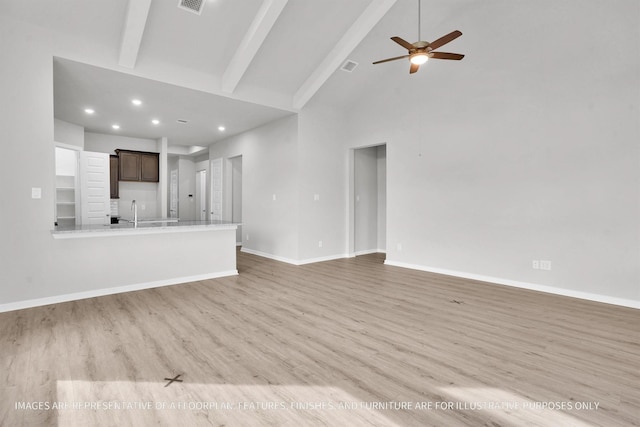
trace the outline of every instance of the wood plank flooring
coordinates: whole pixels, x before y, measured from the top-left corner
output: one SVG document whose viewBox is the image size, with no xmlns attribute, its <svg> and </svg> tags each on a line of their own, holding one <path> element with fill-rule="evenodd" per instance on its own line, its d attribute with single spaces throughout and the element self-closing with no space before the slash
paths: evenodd
<svg viewBox="0 0 640 427">
<path fill-rule="evenodd" d="M 143 425 L 190 426 L 621 426 L 640 425 L 640 310 L 625 308 L 383 265 L 383 257 L 376 254 L 297 267 L 239 252 L 238 263 L 239 276 L 83 300 L 0 314 L 0 426 L 139 426 Z M 162 380 L 180 374 L 183 383 Z"/>
</svg>

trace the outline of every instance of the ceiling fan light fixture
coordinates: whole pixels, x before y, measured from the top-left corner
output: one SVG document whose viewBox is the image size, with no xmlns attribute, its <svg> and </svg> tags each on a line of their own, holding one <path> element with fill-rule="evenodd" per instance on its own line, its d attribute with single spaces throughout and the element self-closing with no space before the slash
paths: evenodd
<svg viewBox="0 0 640 427">
<path fill-rule="evenodd" d="M 416 53 L 411 55 L 410 58 L 410 62 L 413 64 L 417 65 L 421 65 L 427 62 L 429 58 L 428 54 L 425 52 L 419 52 L 421 53 Z"/>
</svg>

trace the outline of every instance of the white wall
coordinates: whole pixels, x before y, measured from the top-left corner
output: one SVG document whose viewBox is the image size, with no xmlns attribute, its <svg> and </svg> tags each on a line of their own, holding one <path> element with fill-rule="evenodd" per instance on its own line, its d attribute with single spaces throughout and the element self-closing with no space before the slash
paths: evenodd
<svg viewBox="0 0 640 427">
<path fill-rule="evenodd" d="M 344 112 L 337 109 L 330 103 L 318 102 L 312 99 L 299 114 L 299 131 L 298 158 L 300 173 L 298 182 L 299 202 L 299 263 L 345 256 L 349 253 L 348 244 L 348 181 L 349 177 L 348 150 L 344 147 L 347 136 L 347 128 Z M 322 240 L 322 248 L 318 245 Z M 314 199 L 315 194 L 320 200 Z"/>
<path fill-rule="evenodd" d="M 640 51 L 637 2 L 621 2 L 612 7 L 605 2 L 590 2 L 588 9 L 549 8 L 549 22 L 526 20 L 526 8 L 537 8 L 537 4 L 482 5 L 459 17 L 459 26 L 493 12 L 504 15 L 504 19 L 522 19 L 521 33 L 508 35 L 521 47 L 517 51 L 499 52 L 500 46 L 483 47 L 483 34 L 476 34 L 467 43 L 469 54 L 462 62 L 432 62 L 417 74 L 386 79 L 348 112 L 351 147 L 387 141 L 388 205 L 387 260 L 420 268 L 457 272 L 584 293 L 640 301 L 640 211 L 639 124 L 640 56 L 631 53 Z M 533 259 L 552 260 L 552 271 L 532 270 Z M 592 55 L 576 55 L 571 49 L 588 41 Z"/>
<path fill-rule="evenodd" d="M 54 141 L 79 147 L 82 149 L 84 148 L 84 127 L 67 122 L 58 119 L 54 119 Z"/>
<path fill-rule="evenodd" d="M 242 156 L 238 156 L 231 159 L 232 175 L 232 190 L 231 188 L 232 196 L 232 210 L 231 221 L 242 224 Z M 242 225 L 239 225 L 236 231 L 236 241 L 238 244 L 242 244 L 243 236 L 242 229 Z"/>
<path fill-rule="evenodd" d="M 158 152 L 158 143 L 155 139 L 137 138 L 123 136 L 86 132 L 84 138 L 86 151 L 100 152 L 114 155 L 116 149 L 153 152 Z"/>
<path fill-rule="evenodd" d="M 264 254 L 277 258 L 292 260 L 298 260 L 298 180 L 299 174 L 297 162 L 298 121 L 297 116 L 292 115 L 255 129 L 214 144 L 210 148 L 210 159 L 229 158 L 242 155 L 243 163 L 242 191 L 243 203 L 243 250 Z M 231 164 L 223 161 L 224 166 Z M 225 170 L 223 175 L 228 176 Z"/>
</svg>

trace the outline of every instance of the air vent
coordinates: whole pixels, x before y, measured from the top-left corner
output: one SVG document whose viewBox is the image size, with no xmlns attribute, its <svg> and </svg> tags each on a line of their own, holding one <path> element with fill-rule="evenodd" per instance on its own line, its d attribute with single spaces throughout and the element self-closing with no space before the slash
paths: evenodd
<svg viewBox="0 0 640 427">
<path fill-rule="evenodd" d="M 178 8 L 194 13 L 200 15 L 202 12 L 205 2 L 205 0 L 179 0 L 178 4 Z"/>
<path fill-rule="evenodd" d="M 339 68 L 342 70 L 348 72 L 352 72 L 358 65 L 358 63 L 354 61 L 350 60 L 348 60 Z"/>
<path fill-rule="evenodd" d="M 182 119 L 177 119 L 177 123 L 182 124 L 187 124 L 188 122 L 188 120 Z"/>
</svg>

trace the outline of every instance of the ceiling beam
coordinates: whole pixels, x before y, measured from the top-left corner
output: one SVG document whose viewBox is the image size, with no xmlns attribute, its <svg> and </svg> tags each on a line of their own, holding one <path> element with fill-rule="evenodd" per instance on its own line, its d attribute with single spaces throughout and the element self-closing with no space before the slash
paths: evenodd
<svg viewBox="0 0 640 427">
<path fill-rule="evenodd" d="M 233 93 L 243 75 L 254 58 L 258 50 L 266 38 L 289 0 L 264 0 L 258 12 L 224 73 L 222 80 L 222 91 L 229 93 Z"/>
<path fill-rule="evenodd" d="M 396 2 L 398 0 L 373 0 L 370 4 L 360 16 L 352 25 L 325 58 L 322 62 L 300 87 L 293 97 L 293 109 L 301 109 L 308 102 L 330 77 L 334 72 L 347 58 L 347 57 L 358 45 Z"/>
<path fill-rule="evenodd" d="M 138 54 L 147 20 L 148 14 L 152 0 L 129 0 L 125 24 L 123 29 L 119 59 L 119 65 L 130 68 L 134 68 L 137 60 Z"/>
</svg>

